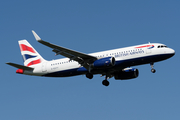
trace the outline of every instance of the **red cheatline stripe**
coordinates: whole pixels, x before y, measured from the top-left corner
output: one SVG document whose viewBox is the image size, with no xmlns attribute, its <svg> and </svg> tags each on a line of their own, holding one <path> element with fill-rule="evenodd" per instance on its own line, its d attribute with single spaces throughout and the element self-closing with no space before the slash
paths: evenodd
<svg viewBox="0 0 180 120">
<path fill-rule="evenodd" d="M 29 66 L 41 63 L 41 60 L 39 58 L 38 60 L 30 61 L 32 62 L 28 63 L 27 67 L 28 66 Z"/>
<path fill-rule="evenodd" d="M 155 45 L 147 45 L 143 46 L 135 47 L 136 48 L 141 48 L 154 46 Z"/>
<path fill-rule="evenodd" d="M 34 49 L 23 44 L 20 44 L 20 47 L 21 51 L 31 51 L 29 52 L 35 53 L 35 51 L 33 50 Z"/>
</svg>

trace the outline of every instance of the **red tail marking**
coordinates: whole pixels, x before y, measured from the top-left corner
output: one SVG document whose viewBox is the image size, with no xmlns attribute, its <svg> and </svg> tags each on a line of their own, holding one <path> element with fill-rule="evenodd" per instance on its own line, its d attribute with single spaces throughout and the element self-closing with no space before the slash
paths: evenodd
<svg viewBox="0 0 180 120">
<path fill-rule="evenodd" d="M 35 50 L 34 52 L 33 48 L 26 46 L 28 45 L 20 44 L 20 47 L 21 51 L 29 51 L 33 53 L 35 53 Z"/>
<path fill-rule="evenodd" d="M 30 61 L 32 62 L 28 63 L 27 67 L 28 66 L 29 66 L 41 63 L 41 60 L 39 58 L 38 60 Z"/>
<path fill-rule="evenodd" d="M 16 69 L 16 73 L 23 74 L 24 70 L 22 69 L 18 69 L 17 71 Z"/>
</svg>

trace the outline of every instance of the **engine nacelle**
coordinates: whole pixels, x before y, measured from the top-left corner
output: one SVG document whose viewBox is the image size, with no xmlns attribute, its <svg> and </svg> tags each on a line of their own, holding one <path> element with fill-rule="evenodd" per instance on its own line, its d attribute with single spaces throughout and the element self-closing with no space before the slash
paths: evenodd
<svg viewBox="0 0 180 120">
<path fill-rule="evenodd" d="M 111 67 L 115 65 L 115 58 L 113 57 L 105 57 L 107 58 L 103 58 L 95 61 L 92 65 L 93 68 L 97 68 L 98 69 Z"/>
<path fill-rule="evenodd" d="M 139 73 L 138 69 L 134 68 L 127 68 L 122 71 L 117 73 L 115 73 L 114 78 L 117 80 L 126 80 L 136 78 L 138 77 Z"/>
</svg>

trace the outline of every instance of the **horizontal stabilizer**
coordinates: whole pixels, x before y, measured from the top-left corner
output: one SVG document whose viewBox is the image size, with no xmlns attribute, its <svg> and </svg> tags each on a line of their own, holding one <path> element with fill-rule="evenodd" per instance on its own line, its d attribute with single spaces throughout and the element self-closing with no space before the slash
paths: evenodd
<svg viewBox="0 0 180 120">
<path fill-rule="evenodd" d="M 29 67 L 17 64 L 8 62 L 9 63 L 5 63 L 7 64 L 14 67 L 25 70 L 33 70 L 34 68 Z"/>
</svg>

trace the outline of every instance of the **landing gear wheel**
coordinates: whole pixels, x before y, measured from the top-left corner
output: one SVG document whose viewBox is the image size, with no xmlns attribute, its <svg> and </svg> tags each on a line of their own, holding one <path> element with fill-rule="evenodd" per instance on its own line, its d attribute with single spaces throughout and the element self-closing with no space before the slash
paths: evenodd
<svg viewBox="0 0 180 120">
<path fill-rule="evenodd" d="M 107 80 L 103 80 L 102 83 L 104 86 L 109 86 L 109 81 Z"/>
<path fill-rule="evenodd" d="M 154 68 L 154 63 L 152 63 L 154 62 L 150 63 L 152 69 L 151 70 L 152 73 L 155 73 L 156 71 Z"/>
<path fill-rule="evenodd" d="M 154 73 L 157 71 L 155 69 L 151 69 L 151 72 Z"/>
<path fill-rule="evenodd" d="M 86 73 L 86 77 L 90 79 L 94 78 L 93 77 L 93 74 L 89 73 Z"/>
</svg>

